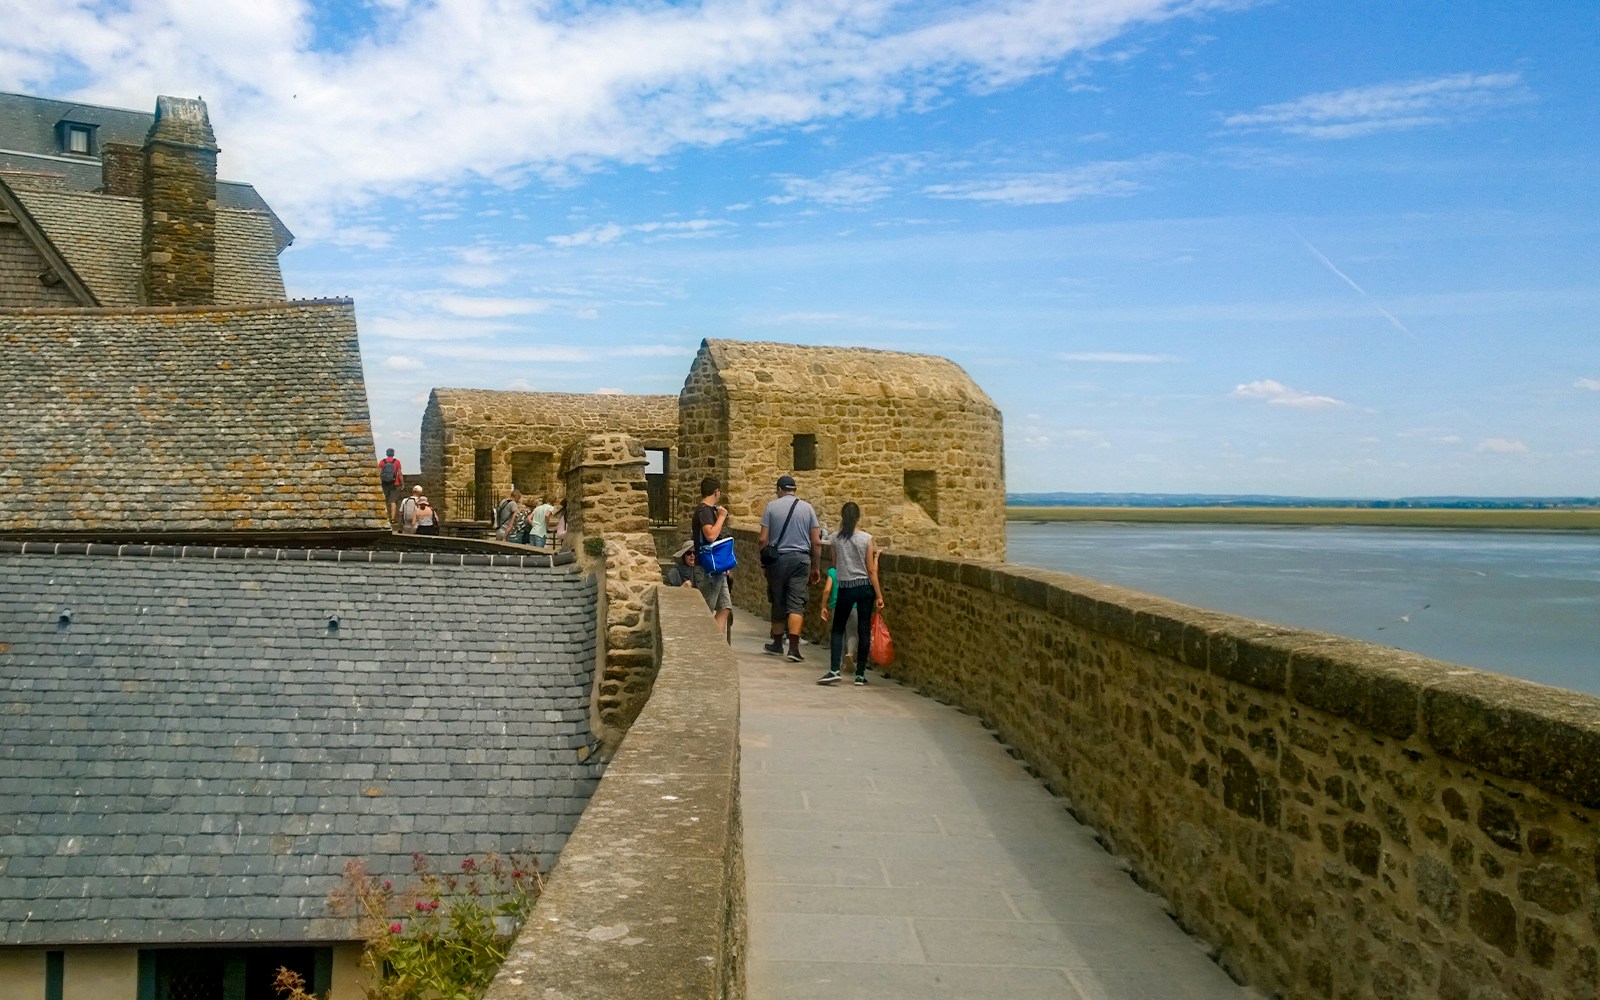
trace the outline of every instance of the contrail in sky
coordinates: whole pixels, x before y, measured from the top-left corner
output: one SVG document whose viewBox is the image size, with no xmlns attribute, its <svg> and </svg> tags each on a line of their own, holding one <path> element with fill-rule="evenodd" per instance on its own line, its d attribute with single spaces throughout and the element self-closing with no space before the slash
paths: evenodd
<svg viewBox="0 0 1600 1000">
<path fill-rule="evenodd" d="M 1290 225 L 1290 230 L 1309 252 L 1313 254 L 1321 263 L 1358 293 L 1374 308 L 1386 318 L 1400 332 L 1411 335 L 1411 331 L 1391 313 L 1383 307 L 1352 279 L 1331 262 L 1328 258 Z"/>
</svg>

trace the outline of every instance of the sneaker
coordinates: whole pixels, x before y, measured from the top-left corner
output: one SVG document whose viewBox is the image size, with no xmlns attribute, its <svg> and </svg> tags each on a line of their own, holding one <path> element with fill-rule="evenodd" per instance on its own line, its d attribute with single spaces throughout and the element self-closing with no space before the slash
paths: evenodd
<svg viewBox="0 0 1600 1000">
<path fill-rule="evenodd" d="M 868 682 L 864 674 L 856 674 L 854 680 L 855 686 L 866 686 Z"/>
<path fill-rule="evenodd" d="M 831 671 L 822 676 L 817 682 L 820 685 L 828 685 L 836 683 L 841 680 L 841 674 L 836 671 Z"/>
<path fill-rule="evenodd" d="M 763 651 L 770 655 L 784 655 L 784 644 L 782 638 L 775 638 L 770 642 L 762 645 Z"/>
<path fill-rule="evenodd" d="M 804 658 L 798 649 L 791 649 L 786 653 L 786 657 L 789 662 L 803 662 Z"/>
</svg>

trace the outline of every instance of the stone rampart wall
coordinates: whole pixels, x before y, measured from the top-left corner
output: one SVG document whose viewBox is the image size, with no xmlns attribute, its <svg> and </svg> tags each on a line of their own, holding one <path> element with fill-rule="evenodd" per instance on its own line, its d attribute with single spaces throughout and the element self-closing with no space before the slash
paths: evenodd
<svg viewBox="0 0 1600 1000">
<path fill-rule="evenodd" d="M 1139 878 L 1168 899 L 1180 923 L 1221 948 L 1223 964 L 1244 981 L 1291 998 L 1594 999 L 1600 979 L 1600 700 L 1355 641 L 1212 613 L 1060 573 L 885 553 L 880 570 L 898 656 L 890 672 L 923 692 L 982 717 L 1133 866 Z M 735 589 L 739 605 L 766 616 L 753 532 L 739 531 L 738 556 L 745 573 Z"/>
<path fill-rule="evenodd" d="M 659 587 L 654 591 L 661 671 L 649 701 L 633 725 L 564 849 L 539 901 L 487 995 L 487 1000 L 546 1000 L 553 998 L 739 1000 L 745 993 L 746 901 L 739 790 L 739 685 L 734 659 L 696 591 Z"/>
</svg>

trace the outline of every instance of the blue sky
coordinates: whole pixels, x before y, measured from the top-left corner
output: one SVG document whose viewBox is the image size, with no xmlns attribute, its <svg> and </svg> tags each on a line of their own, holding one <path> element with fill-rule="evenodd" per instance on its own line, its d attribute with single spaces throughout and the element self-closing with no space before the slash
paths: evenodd
<svg viewBox="0 0 1600 1000">
<path fill-rule="evenodd" d="M 837 0 L 676 3 L 302 3 L 249 0 L 37 4 L 0 0 L 0 88 L 148 110 L 159 93 L 206 97 L 220 143 L 222 176 L 254 182 L 300 238 L 282 259 L 291 295 L 356 298 L 376 437 L 414 466 L 421 413 L 431 386 L 676 393 L 702 337 L 860 346 L 941 354 L 961 363 L 1004 411 L 1010 490 L 1268 492 L 1308 495 L 1599 494 L 1600 318 L 1600 6 L 1587 2 L 1188 2 L 1121 0 L 944 3 Z"/>
</svg>

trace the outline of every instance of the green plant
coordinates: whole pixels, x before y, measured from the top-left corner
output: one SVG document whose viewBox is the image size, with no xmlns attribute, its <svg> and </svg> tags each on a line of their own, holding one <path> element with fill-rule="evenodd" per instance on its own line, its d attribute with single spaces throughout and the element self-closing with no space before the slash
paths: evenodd
<svg viewBox="0 0 1600 1000">
<path fill-rule="evenodd" d="M 365 989 L 366 1000 L 477 1000 L 488 987 L 543 886 L 535 863 L 530 859 L 507 858 L 494 854 L 464 859 L 458 873 L 435 872 L 425 855 L 413 854 L 413 879 L 402 888 L 371 874 L 360 859 L 346 864 L 343 885 L 328 897 L 334 914 L 354 917 L 364 944 L 361 963 L 373 980 Z M 283 1000 L 317 1000 L 305 990 L 303 980 L 290 970 L 280 969 L 275 985 Z"/>
<path fill-rule="evenodd" d="M 598 558 L 604 554 L 604 539 L 600 536 L 597 535 L 584 538 L 583 547 L 585 554 L 589 556 Z"/>
</svg>

